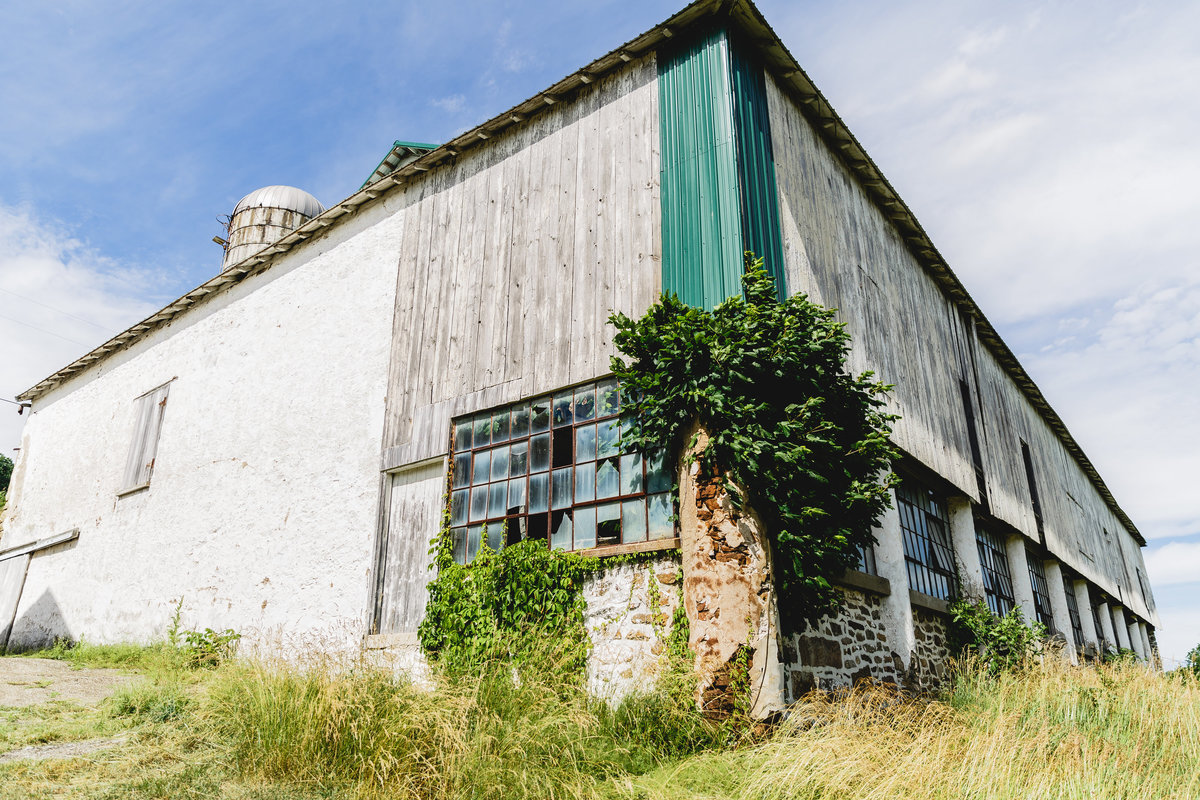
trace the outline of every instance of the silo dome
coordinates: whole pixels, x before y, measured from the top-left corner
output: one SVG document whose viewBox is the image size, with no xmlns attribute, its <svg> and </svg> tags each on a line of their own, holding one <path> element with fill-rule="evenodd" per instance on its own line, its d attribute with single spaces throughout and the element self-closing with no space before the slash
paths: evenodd
<svg viewBox="0 0 1200 800">
<path fill-rule="evenodd" d="M 228 239 L 222 266 L 224 270 L 272 244 L 326 210 L 314 196 L 296 187 L 276 185 L 261 188 L 243 197 L 236 205 L 228 224 Z"/>
</svg>

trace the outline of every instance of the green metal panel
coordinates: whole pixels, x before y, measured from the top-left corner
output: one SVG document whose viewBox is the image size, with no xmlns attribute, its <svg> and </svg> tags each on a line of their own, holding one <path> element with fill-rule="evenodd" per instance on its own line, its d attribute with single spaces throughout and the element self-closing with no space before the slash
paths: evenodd
<svg viewBox="0 0 1200 800">
<path fill-rule="evenodd" d="M 726 298 L 741 294 L 742 254 L 747 248 L 764 257 L 782 298 L 785 294 L 781 235 L 763 68 L 741 56 L 721 28 L 658 57 L 661 144 L 662 270 L 664 292 L 675 293 L 688 305 L 710 309 Z"/>
<path fill-rule="evenodd" d="M 728 46 L 725 31 L 715 31 L 674 53 L 661 55 L 658 64 L 660 112 L 663 292 L 677 294 L 686 304 L 710 309 L 723 300 L 741 293 L 742 241 Z"/>
<path fill-rule="evenodd" d="M 741 195 L 741 219 L 744 248 L 763 258 L 768 272 L 774 277 L 778 296 L 781 301 L 787 296 L 778 200 L 764 70 L 761 65 L 746 58 L 747 51 L 735 38 L 731 42 L 731 80 L 734 100 L 733 113 L 737 146 L 738 170 Z"/>
</svg>

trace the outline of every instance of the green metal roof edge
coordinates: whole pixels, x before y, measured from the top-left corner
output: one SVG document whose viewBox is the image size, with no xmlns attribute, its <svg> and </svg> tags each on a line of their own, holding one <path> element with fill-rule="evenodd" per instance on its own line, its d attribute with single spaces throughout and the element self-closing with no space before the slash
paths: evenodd
<svg viewBox="0 0 1200 800">
<path fill-rule="evenodd" d="M 427 143 L 411 142 L 396 140 L 386 153 L 372 170 L 369 176 L 358 189 L 361 190 L 369 185 L 372 181 L 372 179 L 387 160 L 398 148 L 405 147 L 415 149 L 421 149 L 431 151 L 436 149 L 441 145 Z"/>
</svg>

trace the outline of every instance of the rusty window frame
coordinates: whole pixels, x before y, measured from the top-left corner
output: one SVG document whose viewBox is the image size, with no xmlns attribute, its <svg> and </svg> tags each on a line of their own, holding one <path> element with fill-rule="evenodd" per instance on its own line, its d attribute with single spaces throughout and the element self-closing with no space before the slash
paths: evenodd
<svg viewBox="0 0 1200 800">
<path fill-rule="evenodd" d="M 895 489 L 910 589 L 947 601 L 955 598 L 957 578 L 957 568 L 949 531 L 949 520 L 944 498 L 906 476 L 904 484 Z"/>
<path fill-rule="evenodd" d="M 1026 557 L 1030 581 L 1034 597 L 1035 617 L 1049 629 L 1053 627 L 1052 608 L 1048 585 L 1041 556 L 1031 548 L 1026 547 Z"/>
<path fill-rule="evenodd" d="M 582 551 L 614 545 L 666 540 L 676 537 L 676 511 L 672 490 L 674 478 L 669 467 L 654 458 L 619 446 L 619 427 L 628 424 L 622 413 L 622 399 L 615 378 L 601 378 L 456 418 L 451 423 L 452 442 L 449 505 L 454 554 L 458 563 L 470 563 L 485 537 L 494 551 L 525 538 L 545 539 L 555 549 Z M 615 493 L 601 497 L 597 478 L 602 464 L 615 470 Z M 547 442 L 546 467 L 534 463 L 534 438 Z M 601 537 L 600 511 L 617 514 L 617 518 L 603 521 L 616 536 Z M 564 480 L 569 482 L 568 497 L 554 494 Z M 545 509 L 531 508 L 536 494 L 540 508 L 544 485 Z M 504 469 L 492 462 L 496 457 L 506 459 Z M 602 452 L 601 429 L 606 431 Z"/>
</svg>

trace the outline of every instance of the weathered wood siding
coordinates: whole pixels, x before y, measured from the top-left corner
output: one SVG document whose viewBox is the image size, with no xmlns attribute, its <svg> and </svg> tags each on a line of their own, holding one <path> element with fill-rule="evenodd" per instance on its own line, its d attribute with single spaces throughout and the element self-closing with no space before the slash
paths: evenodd
<svg viewBox="0 0 1200 800">
<path fill-rule="evenodd" d="M 837 309 L 854 341 L 848 367 L 853 371 L 874 370 L 882 380 L 896 385 L 889 406 L 902 417 L 893 438 L 900 447 L 936 471 L 973 499 L 978 498 L 959 386 L 964 375 L 958 354 L 962 349 L 957 310 L 917 263 L 896 231 L 838 159 L 831 154 L 798 109 L 768 76 L 767 85 L 788 288 L 793 293 L 805 293 L 814 301 Z"/>
<path fill-rule="evenodd" d="M 767 85 L 789 291 L 807 293 L 814 301 L 836 308 L 853 339 L 850 369 L 875 371 L 882 380 L 895 385 L 889 409 L 901 415 L 893 439 L 902 448 L 978 503 L 979 499 L 959 381 L 965 382 L 972 397 L 991 513 L 1036 542 L 1038 534 L 1020 442 L 1028 443 L 1041 503 L 1045 543 L 1053 555 L 1117 597 L 1145 619 L 1156 619 L 1142 595 L 1137 575 L 1146 573 L 1139 548 L 1060 440 L 976 335 L 971 325 L 918 262 L 885 215 L 822 140 L 796 105 L 769 76 Z"/>
<path fill-rule="evenodd" d="M 426 586 L 433 575 L 429 568 L 432 561 L 429 544 L 438 531 L 441 519 L 441 502 L 445 486 L 445 462 L 441 459 L 387 475 L 386 518 L 383 522 L 385 533 L 379 555 L 383 574 L 389 579 L 377 585 L 379 633 L 407 633 L 416 631 L 424 614 L 427 598 Z"/>
<path fill-rule="evenodd" d="M 661 285 L 658 177 L 658 104 L 653 55 L 646 57 L 588 87 L 572 100 L 558 103 L 528 123 L 498 137 L 407 189 L 410 202 L 396 201 L 403 229 L 385 434 L 385 468 L 410 463 L 446 452 L 449 418 L 607 373 L 613 330 L 605 323 L 612 310 L 639 315 L 657 296 Z"/>
</svg>

